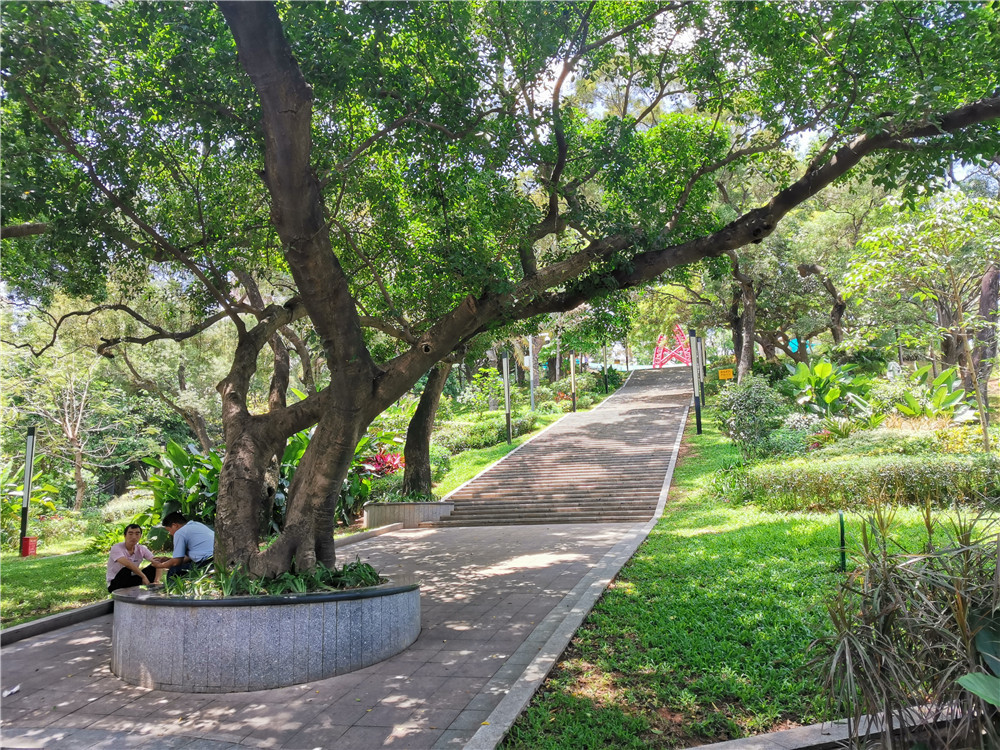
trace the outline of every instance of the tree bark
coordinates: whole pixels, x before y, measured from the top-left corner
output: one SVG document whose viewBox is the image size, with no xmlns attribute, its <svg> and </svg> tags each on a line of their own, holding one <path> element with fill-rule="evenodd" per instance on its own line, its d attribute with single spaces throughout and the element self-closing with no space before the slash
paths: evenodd
<svg viewBox="0 0 1000 750">
<path fill-rule="evenodd" d="M 86 486 L 83 476 L 83 451 L 79 439 L 73 439 L 71 442 L 73 453 L 74 465 L 75 498 L 73 510 L 78 512 L 82 509 L 85 496 Z"/>
<path fill-rule="evenodd" d="M 1000 266 L 991 265 L 982 278 L 979 299 L 978 313 L 981 322 L 975 334 L 975 345 L 973 351 L 973 360 L 983 404 L 988 403 L 987 393 L 989 380 L 992 374 L 997 352 L 998 299 L 1000 299 Z"/>
<path fill-rule="evenodd" d="M 798 268 L 799 274 L 804 278 L 810 275 L 817 275 L 832 301 L 829 323 L 829 329 L 836 345 L 843 343 L 843 318 L 847 308 L 847 304 L 830 277 L 821 266 L 814 264 L 800 264 Z"/>
<path fill-rule="evenodd" d="M 751 284 L 746 284 L 743 289 L 742 297 L 741 330 L 742 347 L 737 367 L 737 383 L 742 382 L 744 378 L 751 373 L 754 359 L 756 308 L 756 295 Z"/>
<path fill-rule="evenodd" d="M 731 332 L 735 361 L 740 362 L 743 347 L 742 318 L 740 311 L 741 292 L 737 284 L 733 290 L 733 297 L 728 313 L 728 319 Z"/>
<path fill-rule="evenodd" d="M 434 420 L 445 384 L 452 368 L 450 363 L 442 362 L 431 369 L 416 410 L 408 426 L 404 451 L 404 466 L 403 491 L 404 495 L 421 495 L 428 496 L 432 494 L 432 476 L 429 453 L 430 443 Z"/>
<path fill-rule="evenodd" d="M 959 365 L 962 354 L 962 344 L 957 330 L 958 322 L 955 313 L 946 306 L 939 303 L 936 307 L 939 328 L 945 331 L 941 336 L 940 340 L 942 367 L 945 369 Z"/>
<path fill-rule="evenodd" d="M 740 315 L 740 334 L 741 344 L 739 356 L 737 360 L 737 383 L 742 382 L 746 376 L 751 373 L 754 356 L 757 298 L 752 279 L 741 271 L 739 259 L 734 251 L 730 250 L 725 253 L 730 259 L 732 266 L 731 273 L 739 288 L 740 302 L 742 309 Z"/>
</svg>

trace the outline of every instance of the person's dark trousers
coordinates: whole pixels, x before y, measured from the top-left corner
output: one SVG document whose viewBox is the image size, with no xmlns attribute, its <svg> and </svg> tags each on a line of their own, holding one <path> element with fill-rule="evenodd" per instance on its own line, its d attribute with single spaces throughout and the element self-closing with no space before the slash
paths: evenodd
<svg viewBox="0 0 1000 750">
<path fill-rule="evenodd" d="M 194 571 L 200 571 L 210 566 L 214 559 L 210 557 L 198 562 L 194 562 L 182 563 L 167 569 L 167 580 L 188 575 Z"/>
<path fill-rule="evenodd" d="M 108 586 L 109 593 L 119 589 L 143 585 L 141 577 L 128 568 L 122 568 L 112 580 Z M 142 572 L 151 583 L 155 580 L 157 568 L 149 564 Z"/>
</svg>

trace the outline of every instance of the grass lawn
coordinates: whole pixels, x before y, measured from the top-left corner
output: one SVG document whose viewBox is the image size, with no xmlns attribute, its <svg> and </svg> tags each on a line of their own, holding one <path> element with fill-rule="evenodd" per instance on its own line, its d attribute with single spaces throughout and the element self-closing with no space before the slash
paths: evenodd
<svg viewBox="0 0 1000 750">
<path fill-rule="evenodd" d="M 704 435 L 695 436 L 692 417 L 664 517 L 598 603 L 547 680 L 505 740 L 503 748 L 665 748 L 745 736 L 828 719 L 818 668 L 808 668 L 810 642 L 828 631 L 825 603 L 843 576 L 838 570 L 839 524 L 837 514 L 775 513 L 715 501 L 707 490 L 714 473 L 736 459 L 735 449 L 715 430 L 710 413 L 704 417 Z M 911 550 L 920 547 L 922 524 L 916 510 L 902 510 L 896 515 L 901 542 Z M 861 528 L 858 517 L 848 517 L 848 548 L 856 547 Z"/>
<path fill-rule="evenodd" d="M 69 555 L 21 558 L 16 554 L 0 555 L 0 619 L 4 628 L 108 598 L 105 576 L 107 554 L 83 552 Z"/>
</svg>

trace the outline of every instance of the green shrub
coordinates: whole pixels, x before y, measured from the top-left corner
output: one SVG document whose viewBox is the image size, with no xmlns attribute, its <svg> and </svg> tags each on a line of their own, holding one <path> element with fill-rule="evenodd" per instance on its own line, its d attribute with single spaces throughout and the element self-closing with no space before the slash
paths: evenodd
<svg viewBox="0 0 1000 750">
<path fill-rule="evenodd" d="M 836 457 L 845 456 L 916 455 L 936 453 L 934 435 L 930 432 L 906 431 L 882 428 L 880 429 L 857 432 L 845 438 L 819 450 L 814 455 L 817 461 Z"/>
<path fill-rule="evenodd" d="M 981 428 L 977 425 L 956 425 L 948 428 L 936 430 L 933 434 L 933 441 L 935 450 L 942 453 L 972 454 L 981 452 L 983 446 Z M 988 431 L 990 435 L 993 447 L 1000 444 L 1000 431 L 995 427 L 990 427 Z"/>
<path fill-rule="evenodd" d="M 19 544 L 23 494 L 23 465 L 16 469 L 10 464 L 3 462 L 0 466 L 0 543 L 3 547 L 17 549 Z M 53 498 L 57 491 L 55 487 L 40 482 L 40 473 L 33 478 L 29 502 L 29 523 L 33 524 L 39 517 L 57 512 Z"/>
<path fill-rule="evenodd" d="M 771 454 L 784 455 L 798 455 L 806 453 L 814 442 L 811 429 L 797 429 L 781 427 L 771 432 L 768 438 L 768 449 Z"/>
<path fill-rule="evenodd" d="M 889 377 L 874 380 L 868 394 L 868 400 L 871 410 L 876 413 L 887 414 L 895 412 L 897 403 L 903 401 L 905 394 L 909 392 L 912 387 L 904 377 Z"/>
<path fill-rule="evenodd" d="M 852 365 L 840 366 L 825 360 L 819 360 L 809 364 L 799 362 L 794 368 L 789 362 L 786 366 L 790 373 L 782 385 L 791 395 L 793 399 L 804 411 L 825 416 L 854 412 L 867 412 L 870 408 L 864 397 L 870 388 L 870 381 L 866 378 L 850 374 L 856 368 Z"/>
<path fill-rule="evenodd" d="M 132 489 L 108 502 L 101 510 L 100 514 L 102 522 L 110 524 L 120 524 L 128 522 L 137 515 L 150 508 L 153 504 L 153 498 L 149 490 L 137 489 Z"/>
<path fill-rule="evenodd" d="M 535 388 L 535 392 L 536 406 L 540 406 L 542 403 L 554 401 L 555 391 L 550 387 L 544 385 L 540 385 Z"/>
<path fill-rule="evenodd" d="M 587 409 L 594 405 L 595 397 L 589 393 L 578 393 L 577 402 L 577 409 Z"/>
<path fill-rule="evenodd" d="M 559 403 L 552 401 L 546 401 L 537 404 L 536 409 L 536 413 L 543 414 L 553 414 L 562 413 L 563 411 Z"/>
<path fill-rule="evenodd" d="M 780 427 L 789 410 L 788 405 L 782 397 L 770 387 L 767 380 L 758 376 L 748 376 L 741 384 L 730 384 L 723 388 L 716 401 L 716 413 L 720 429 L 729 436 L 745 457 L 760 457 L 771 453 L 769 438 L 772 432 Z"/>
<path fill-rule="evenodd" d="M 941 372 L 937 377 L 933 377 L 931 365 L 927 365 L 917 370 L 911 378 L 912 389 L 903 394 L 902 401 L 896 404 L 896 409 L 906 416 L 935 418 L 940 417 L 947 417 L 956 422 L 966 422 L 974 420 L 977 413 L 965 402 L 966 394 L 962 386 L 962 380 L 957 367 L 950 368 Z"/>
<path fill-rule="evenodd" d="M 474 422 L 448 422 L 433 433 L 433 441 L 454 454 L 467 450 L 487 447 L 507 441 L 506 416 L 501 412 L 491 412 Z M 529 411 L 526 415 L 512 415 L 512 432 L 514 437 L 530 432 L 537 422 L 536 414 Z"/>
<path fill-rule="evenodd" d="M 870 456 L 842 455 L 823 457 L 821 451 L 808 457 L 754 465 L 749 469 L 748 482 L 754 501 L 769 509 L 792 510 L 832 510 L 844 508 L 863 508 L 875 502 L 888 500 L 897 503 L 937 503 L 968 500 L 981 494 L 996 496 L 1000 491 L 1000 456 L 983 454 L 971 456 L 950 455 L 932 459 L 924 455 L 878 455 Z"/>
<path fill-rule="evenodd" d="M 161 518 L 174 511 L 180 511 L 188 519 L 214 526 L 219 479 L 222 463 L 222 456 L 214 449 L 203 455 L 193 444 L 183 446 L 171 440 L 167 443 L 161 456 L 157 458 L 147 458 L 142 461 L 159 470 L 138 486 L 151 491 L 153 499 L 152 509 L 155 515 Z"/>
<path fill-rule="evenodd" d="M 751 374 L 756 376 L 765 378 L 768 382 L 772 386 L 785 379 L 789 373 L 784 364 L 780 361 L 774 360 L 774 361 L 755 359 L 751 367 Z M 731 367 L 735 370 L 735 362 Z"/>
<path fill-rule="evenodd" d="M 885 349 L 867 346 L 855 349 L 843 347 L 833 348 L 828 351 L 828 356 L 838 365 L 855 365 L 856 372 L 876 376 L 885 375 L 888 364 L 888 359 Z"/>
<path fill-rule="evenodd" d="M 953 712 L 949 721 L 937 723 L 928 737 L 924 725 L 913 732 L 905 720 L 890 723 L 904 728 L 900 737 L 884 728 L 877 747 L 1000 748 L 1000 625 L 996 571 L 998 552 L 995 509 L 986 509 L 980 514 L 951 514 L 947 521 L 925 510 L 926 542 L 920 553 L 912 554 L 896 545 L 892 510 L 877 507 L 863 520 L 861 553 L 854 558 L 854 567 L 828 608 L 835 633 L 821 636 L 815 645 L 822 650 L 827 689 L 835 715 L 854 716 L 892 711 L 895 717 L 908 713 L 916 695 L 929 709 Z M 848 722 L 852 747 L 869 746 L 857 734 L 861 721 Z"/>
<path fill-rule="evenodd" d="M 402 490 L 404 473 L 401 471 L 389 475 L 372 480 L 370 491 L 365 502 L 386 502 L 392 500 L 386 500 L 386 496 L 401 496 Z"/>
<path fill-rule="evenodd" d="M 446 447 L 433 443 L 429 447 L 429 457 L 431 468 L 432 481 L 440 481 L 443 477 L 451 468 L 451 454 Z"/>
</svg>

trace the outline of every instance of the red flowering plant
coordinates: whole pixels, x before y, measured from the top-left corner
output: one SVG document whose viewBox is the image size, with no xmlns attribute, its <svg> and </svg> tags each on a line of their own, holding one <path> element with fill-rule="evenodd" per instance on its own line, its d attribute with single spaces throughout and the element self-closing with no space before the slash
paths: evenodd
<svg viewBox="0 0 1000 750">
<path fill-rule="evenodd" d="M 361 464 L 362 468 L 368 471 L 372 476 L 379 477 L 384 477 L 394 474 L 404 467 L 404 459 L 402 454 L 398 453 L 390 453 L 383 450 L 364 460 Z"/>
</svg>

